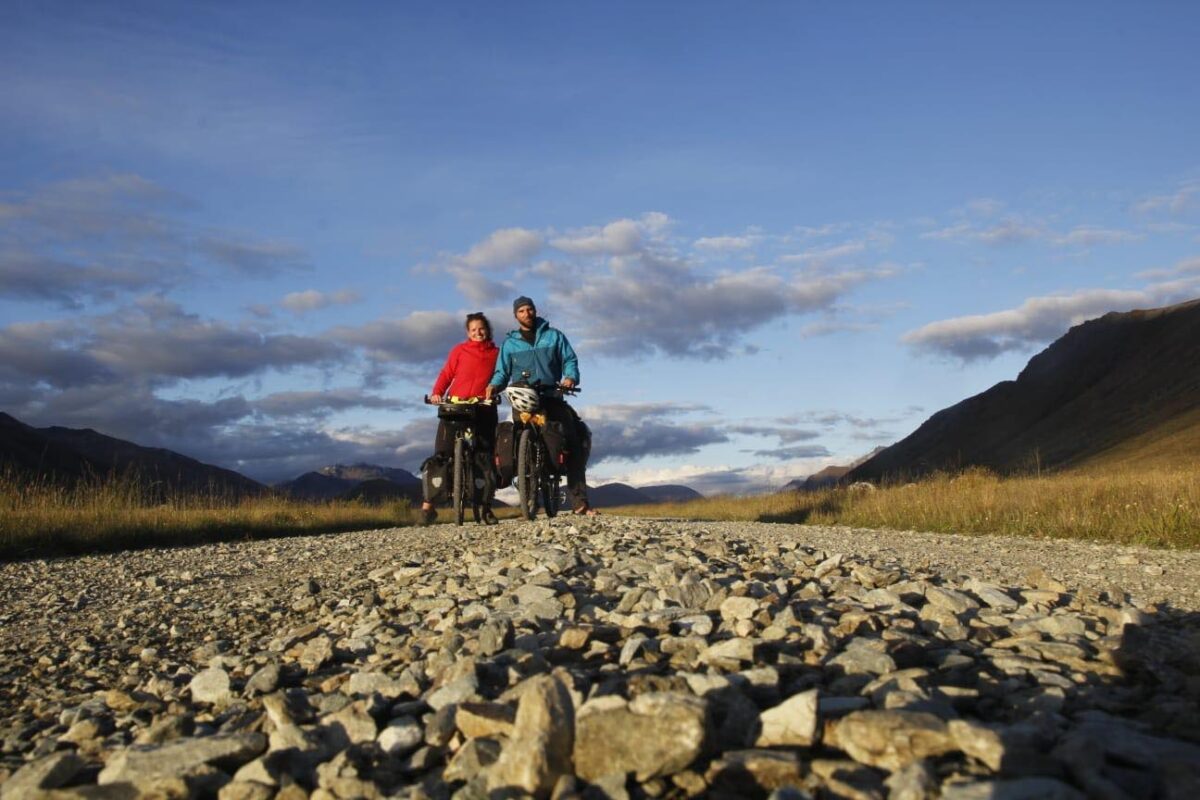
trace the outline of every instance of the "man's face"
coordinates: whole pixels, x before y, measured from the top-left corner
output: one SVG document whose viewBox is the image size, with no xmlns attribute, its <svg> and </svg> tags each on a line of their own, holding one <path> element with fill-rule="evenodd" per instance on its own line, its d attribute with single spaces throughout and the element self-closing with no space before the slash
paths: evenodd
<svg viewBox="0 0 1200 800">
<path fill-rule="evenodd" d="M 515 316 L 521 328 L 528 330 L 533 328 L 536 315 L 536 310 L 534 306 L 530 305 L 524 305 L 516 309 Z"/>
</svg>

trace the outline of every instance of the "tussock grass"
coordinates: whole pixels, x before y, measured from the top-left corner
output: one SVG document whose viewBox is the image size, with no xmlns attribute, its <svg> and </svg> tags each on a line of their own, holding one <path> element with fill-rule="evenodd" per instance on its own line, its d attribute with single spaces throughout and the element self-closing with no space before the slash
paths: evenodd
<svg viewBox="0 0 1200 800">
<path fill-rule="evenodd" d="M 166 493 L 134 474 L 115 475 L 68 484 L 32 480 L 11 471 L 0 471 L 0 559 L 223 541 L 255 539 L 289 535 L 324 533 L 413 524 L 414 515 L 407 500 L 376 506 L 350 502 L 299 502 L 275 495 L 237 497 L 215 492 L 183 494 Z"/>
<path fill-rule="evenodd" d="M 606 510 L 618 514 L 710 520 L 738 520 L 840 525 L 940 532 L 1001 534 L 1045 538 L 1068 538 L 1176 549 L 1200 549 L 1200 464 L 1193 467 L 1144 471 L 1070 472 L 1037 476 L 1002 477 L 974 468 L 956 475 L 938 474 L 916 483 L 885 486 L 873 491 L 840 487 L 816 492 L 789 492 L 747 497 L 715 497 L 684 503 L 642 505 Z"/>
</svg>

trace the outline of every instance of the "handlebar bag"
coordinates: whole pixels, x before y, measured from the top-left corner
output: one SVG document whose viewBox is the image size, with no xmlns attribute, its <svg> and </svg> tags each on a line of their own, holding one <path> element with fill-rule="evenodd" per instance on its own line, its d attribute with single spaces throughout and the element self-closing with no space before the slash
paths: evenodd
<svg viewBox="0 0 1200 800">
<path fill-rule="evenodd" d="M 441 454 L 435 454 L 424 461 L 421 466 L 424 501 L 436 504 L 444 502 L 449 498 L 452 489 L 451 464 L 452 460 Z"/>
<path fill-rule="evenodd" d="M 506 488 L 512 485 L 513 478 L 515 471 L 516 449 L 513 423 L 508 421 L 498 423 L 496 430 L 494 460 L 496 471 L 496 488 Z"/>
</svg>

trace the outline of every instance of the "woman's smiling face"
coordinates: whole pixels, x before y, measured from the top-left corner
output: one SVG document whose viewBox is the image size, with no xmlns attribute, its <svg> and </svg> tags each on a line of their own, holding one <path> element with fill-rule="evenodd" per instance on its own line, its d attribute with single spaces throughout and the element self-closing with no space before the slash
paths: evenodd
<svg viewBox="0 0 1200 800">
<path fill-rule="evenodd" d="M 486 324 L 480 320 L 471 320 L 467 326 L 467 336 L 469 340 L 479 342 L 488 340 L 488 330 Z"/>
</svg>

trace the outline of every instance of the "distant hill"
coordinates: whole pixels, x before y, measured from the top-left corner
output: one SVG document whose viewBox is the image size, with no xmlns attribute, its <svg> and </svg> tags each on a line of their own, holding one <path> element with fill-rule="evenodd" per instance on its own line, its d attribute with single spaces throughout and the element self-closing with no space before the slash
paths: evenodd
<svg viewBox="0 0 1200 800">
<path fill-rule="evenodd" d="M 653 499 L 638 489 L 623 483 L 612 483 L 588 489 L 588 495 L 589 501 L 592 506 L 600 508 L 651 503 Z"/>
<path fill-rule="evenodd" d="M 685 502 L 691 500 L 700 499 L 704 496 L 688 486 L 680 485 L 653 485 L 649 486 L 638 487 L 637 490 L 648 497 L 654 502 Z"/>
<path fill-rule="evenodd" d="M 145 447 L 89 429 L 74 429 L 61 427 L 33 428 L 6 414 L 0 412 L 0 463 L 27 475 L 53 481 L 73 482 L 85 478 L 133 475 L 159 495 L 176 492 L 195 493 L 199 492 L 234 497 L 265 492 L 266 487 L 234 471 L 207 464 L 167 449 Z"/>
<path fill-rule="evenodd" d="M 831 465 L 804 479 L 796 479 L 783 486 L 781 491 L 813 491 L 830 487 L 839 483 L 851 470 L 867 461 L 885 449 L 882 445 L 847 465 Z"/>
<path fill-rule="evenodd" d="M 275 484 L 276 489 L 296 499 L 313 500 L 329 500 L 344 497 L 356 487 L 367 481 L 386 481 L 398 487 L 406 497 L 419 500 L 421 495 L 421 480 L 406 470 L 361 463 L 349 465 L 337 464 L 323 467 L 315 471 L 305 473 L 291 480 Z"/>
<path fill-rule="evenodd" d="M 1006 381 L 933 415 L 913 433 L 847 474 L 847 480 L 877 480 L 887 477 L 913 477 L 941 469 L 956 469 L 977 464 L 1003 473 L 1123 463 L 1143 466 L 1196 461 L 1200 435 L 1200 299 L 1169 307 L 1110 314 L 1077 325 L 1028 362 L 1015 381 Z"/>
<path fill-rule="evenodd" d="M 681 485 L 659 485 L 644 487 L 635 487 L 622 483 L 611 483 L 596 487 L 589 487 L 589 500 L 591 505 L 598 508 L 666 502 L 677 502 L 701 498 L 702 495 L 689 487 Z"/>
</svg>

